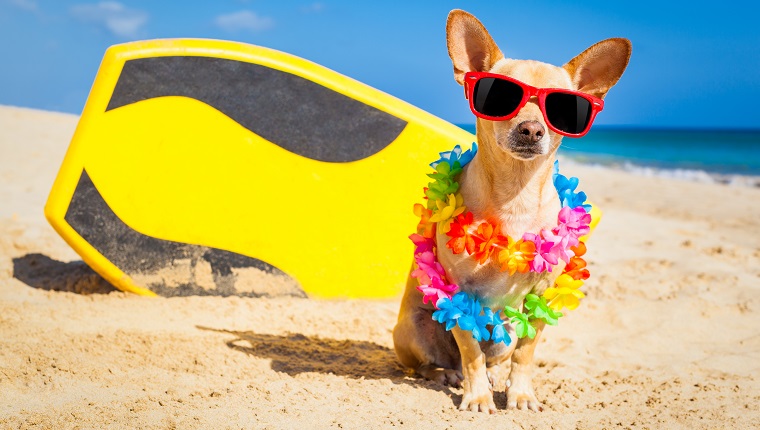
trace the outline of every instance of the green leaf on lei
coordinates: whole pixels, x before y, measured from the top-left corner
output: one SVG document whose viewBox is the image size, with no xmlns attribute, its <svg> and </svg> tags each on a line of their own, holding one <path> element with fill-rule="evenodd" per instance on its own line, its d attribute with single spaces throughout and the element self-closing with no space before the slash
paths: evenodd
<svg viewBox="0 0 760 430">
<path fill-rule="evenodd" d="M 530 322 L 528 314 L 523 313 L 516 309 L 508 306 L 504 309 L 506 316 L 510 319 L 510 323 L 514 325 L 516 336 L 520 338 L 528 337 L 532 339 L 536 337 L 536 330 Z"/>
<path fill-rule="evenodd" d="M 453 168 L 449 163 L 444 161 L 439 163 L 436 167 L 436 173 L 428 174 L 429 177 L 436 181 L 429 183 L 425 195 L 428 200 L 427 205 L 428 209 L 435 209 L 437 200 L 447 201 L 448 195 L 457 193 L 460 184 L 456 181 L 455 177 L 463 171 L 458 161 L 454 163 Z"/>
<path fill-rule="evenodd" d="M 526 297 L 524 306 L 528 310 L 527 314 L 530 319 L 542 319 L 546 324 L 553 325 L 558 325 L 558 318 L 563 316 L 562 312 L 556 311 L 550 307 L 548 305 L 545 297 L 540 297 L 534 294 L 528 294 Z"/>
<path fill-rule="evenodd" d="M 437 173 L 428 174 L 427 176 L 433 179 L 439 180 L 446 179 L 454 181 L 456 176 L 461 173 L 463 169 L 458 162 L 455 162 L 452 167 L 448 162 L 445 161 L 438 164 L 435 169 Z"/>
</svg>

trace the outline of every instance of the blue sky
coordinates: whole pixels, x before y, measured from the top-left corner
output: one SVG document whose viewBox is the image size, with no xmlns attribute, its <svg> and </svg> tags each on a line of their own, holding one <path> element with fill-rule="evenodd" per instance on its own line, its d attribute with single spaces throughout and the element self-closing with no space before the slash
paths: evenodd
<svg viewBox="0 0 760 430">
<path fill-rule="evenodd" d="M 252 0 L 186 1 L 181 2 L 136 0 L 100 1 L 76 0 L 0 0 L 0 103 L 75 113 L 80 113 L 104 52 L 109 45 L 133 40 L 172 37 L 196 37 L 235 40 L 281 50 L 318 63 L 400 98 L 454 123 L 474 123 L 459 86 L 455 83 L 445 44 L 445 22 L 448 12 L 456 7 L 470 11 L 482 21 L 508 57 L 538 60 L 561 65 L 598 40 L 621 36 L 633 40 L 632 62 L 618 85 L 610 91 L 596 124 L 627 126 L 682 128 L 760 128 L 760 6 L 753 2 L 609 1 L 494 1 L 490 2 L 418 1 L 349 2 L 336 0 L 267 2 Z"/>
</svg>

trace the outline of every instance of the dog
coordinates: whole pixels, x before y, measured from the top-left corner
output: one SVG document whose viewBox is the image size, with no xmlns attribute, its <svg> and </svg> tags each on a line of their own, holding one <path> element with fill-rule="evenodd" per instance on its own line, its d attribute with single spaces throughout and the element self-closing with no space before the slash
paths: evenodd
<svg viewBox="0 0 760 430">
<path fill-rule="evenodd" d="M 562 124 L 562 117 L 549 120 L 540 107 L 546 106 L 539 95 L 530 97 L 516 113 L 503 120 L 483 119 L 502 115 L 499 111 L 476 113 L 477 154 L 459 176 L 459 190 L 467 210 L 471 211 L 476 221 L 496 220 L 502 228 L 502 233 L 517 237 L 557 225 L 557 215 L 561 205 L 552 180 L 554 161 L 563 136 L 558 129 L 568 136 L 583 134 L 592 124 L 570 125 Z M 511 342 L 477 341 L 470 332 L 455 326 L 449 331 L 431 317 L 435 309 L 433 303 L 423 303 L 418 281 L 410 276 L 401 303 L 397 324 L 393 330 L 394 348 L 401 364 L 428 379 L 444 384 L 464 388 L 459 410 L 492 413 L 496 411 L 493 395 L 495 384 L 506 380 L 508 409 L 543 410 L 532 385 L 533 354 L 545 324 L 540 320 L 535 321 L 536 336 L 517 339 L 514 327 L 507 323 L 505 327 Z M 488 73 L 511 78 L 534 88 L 566 89 L 593 96 L 595 112 L 601 109 L 601 100 L 622 75 L 629 61 L 632 48 L 629 40 L 621 38 L 607 39 L 590 47 L 561 67 L 530 60 L 516 60 L 506 58 L 480 21 L 466 11 L 454 10 L 448 16 L 446 31 L 448 51 L 453 64 L 455 80 L 472 94 L 471 84 L 465 79 L 477 79 L 477 73 Z M 435 238 L 438 259 L 448 279 L 492 309 L 502 309 L 506 306 L 520 309 L 528 293 L 540 295 L 552 285 L 564 266 L 562 261 L 550 272 L 509 273 L 501 270 L 493 259 L 482 264 L 467 253 L 454 254 L 446 245 L 449 238 L 439 230 Z"/>
</svg>

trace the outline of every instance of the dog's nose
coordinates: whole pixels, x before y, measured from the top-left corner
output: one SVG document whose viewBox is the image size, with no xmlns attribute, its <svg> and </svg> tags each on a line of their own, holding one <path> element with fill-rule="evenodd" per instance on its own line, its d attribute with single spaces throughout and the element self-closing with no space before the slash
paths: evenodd
<svg viewBox="0 0 760 430">
<path fill-rule="evenodd" d="M 517 130 L 522 140 L 527 141 L 531 143 L 536 143 L 541 140 L 545 133 L 545 129 L 542 124 L 536 121 L 524 121 L 517 126 Z"/>
</svg>

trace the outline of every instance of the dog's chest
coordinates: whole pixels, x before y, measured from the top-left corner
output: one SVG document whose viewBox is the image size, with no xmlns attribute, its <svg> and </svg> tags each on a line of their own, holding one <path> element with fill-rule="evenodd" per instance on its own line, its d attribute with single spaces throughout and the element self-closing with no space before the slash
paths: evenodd
<svg viewBox="0 0 760 430">
<path fill-rule="evenodd" d="M 458 285 L 460 291 L 471 293 L 479 299 L 481 303 L 494 309 L 498 309 L 507 306 L 518 308 L 527 294 L 534 292 L 540 295 L 553 281 L 556 275 L 550 272 L 537 273 L 533 272 L 509 274 L 508 270 L 503 272 L 497 257 L 498 251 L 494 252 L 491 258 L 484 264 L 479 264 L 477 260 L 466 252 L 455 254 L 445 245 L 450 238 L 445 234 L 439 232 L 436 239 L 438 258 L 445 270 L 449 281 Z M 548 225 L 550 221 L 534 218 L 520 223 L 517 218 L 511 219 L 511 228 L 504 228 L 504 232 L 513 238 L 520 238 L 525 231 L 533 231 L 538 233 L 542 225 Z M 485 220 L 476 218 L 475 226 Z"/>
</svg>

